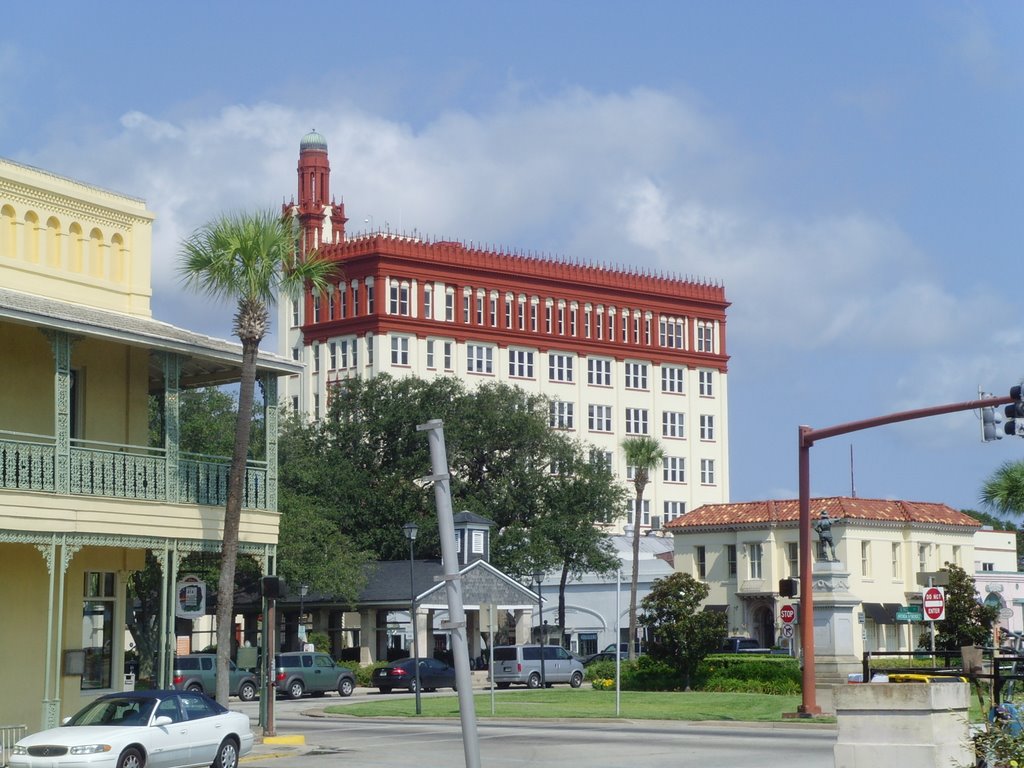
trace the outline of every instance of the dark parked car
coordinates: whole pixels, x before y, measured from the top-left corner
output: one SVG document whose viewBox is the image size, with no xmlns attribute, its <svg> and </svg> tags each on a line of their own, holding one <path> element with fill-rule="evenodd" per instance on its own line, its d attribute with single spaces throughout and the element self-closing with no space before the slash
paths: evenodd
<svg viewBox="0 0 1024 768">
<path fill-rule="evenodd" d="M 275 655 L 276 676 L 275 681 L 277 692 L 286 695 L 292 699 L 299 699 L 306 693 L 321 697 L 327 691 L 335 690 L 343 697 L 352 696 L 356 682 L 354 674 L 349 668 L 337 665 L 330 656 L 324 653 L 308 652 L 286 652 Z"/>
<path fill-rule="evenodd" d="M 403 688 L 412 692 L 416 691 L 415 660 L 410 658 L 396 660 L 373 671 L 371 684 L 379 689 L 381 693 L 388 693 L 395 688 Z M 454 690 L 456 686 L 455 669 L 444 662 L 431 658 L 419 659 L 419 671 L 420 689 L 424 691 L 436 690 L 437 688 L 450 687 Z"/>
<path fill-rule="evenodd" d="M 209 654 L 186 654 L 174 658 L 171 688 L 209 694 L 214 694 L 216 690 L 216 656 Z M 237 668 L 234 662 L 229 660 L 229 694 L 238 696 L 242 701 L 252 701 L 257 697 L 258 683 L 256 676 L 245 670 Z"/>
</svg>

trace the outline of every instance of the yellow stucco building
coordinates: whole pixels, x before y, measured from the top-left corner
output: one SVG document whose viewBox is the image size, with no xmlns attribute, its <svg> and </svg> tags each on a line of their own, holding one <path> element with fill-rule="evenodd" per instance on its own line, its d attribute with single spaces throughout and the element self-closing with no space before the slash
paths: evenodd
<svg viewBox="0 0 1024 768">
<path fill-rule="evenodd" d="M 153 217 L 144 202 L 0 158 L 0 586 L 0 677 L 8 694 L 0 698 L 0 725 L 24 723 L 31 729 L 50 726 L 77 710 L 89 697 L 124 686 L 124 634 L 128 575 L 143 566 L 147 549 L 154 553 L 163 571 L 157 683 L 166 683 L 174 636 L 174 601 L 179 558 L 194 551 L 219 551 L 229 459 L 185 454 L 178 449 L 178 397 L 183 389 L 238 381 L 242 347 L 153 320 L 150 309 L 151 231 Z M 277 541 L 276 480 L 277 377 L 302 370 L 295 362 L 262 353 L 258 373 L 266 404 L 267 460 L 251 463 L 247 473 L 239 551 L 257 558 L 266 572 L 273 572 Z M 149 396 L 161 402 L 165 436 L 158 446 L 149 444 Z"/>
</svg>

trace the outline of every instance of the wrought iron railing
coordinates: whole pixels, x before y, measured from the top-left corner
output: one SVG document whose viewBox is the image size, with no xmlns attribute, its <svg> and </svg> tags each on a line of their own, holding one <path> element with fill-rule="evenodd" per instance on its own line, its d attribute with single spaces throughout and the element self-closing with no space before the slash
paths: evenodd
<svg viewBox="0 0 1024 768">
<path fill-rule="evenodd" d="M 167 483 L 167 456 L 163 449 L 73 439 L 68 462 L 68 487 L 71 494 L 158 501 L 169 501 Z M 6 489 L 56 492 L 57 447 L 54 437 L 0 430 L 0 488 Z M 230 462 L 228 458 L 182 453 L 177 464 L 177 501 L 222 507 L 226 503 Z M 249 461 L 243 488 L 243 508 L 267 509 L 269 504 L 266 462 Z"/>
</svg>

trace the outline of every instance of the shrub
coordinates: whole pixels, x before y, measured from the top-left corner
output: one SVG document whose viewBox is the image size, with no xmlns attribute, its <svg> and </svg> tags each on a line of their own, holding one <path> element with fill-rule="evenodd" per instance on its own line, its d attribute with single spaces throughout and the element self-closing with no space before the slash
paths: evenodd
<svg viewBox="0 0 1024 768">
<path fill-rule="evenodd" d="M 380 667 L 386 666 L 387 662 L 380 661 L 373 664 L 353 666 L 353 669 L 356 679 L 357 686 L 364 687 L 373 687 L 372 682 L 372 674 L 374 670 Z"/>
<path fill-rule="evenodd" d="M 683 686 L 678 670 L 670 664 L 655 660 L 649 656 L 644 655 L 633 661 L 624 660 L 620 661 L 620 690 L 649 691 L 672 691 L 681 690 Z M 587 669 L 585 678 L 592 682 L 595 689 L 602 690 L 615 689 L 615 661 L 602 661 L 590 665 Z"/>
<path fill-rule="evenodd" d="M 319 631 L 314 632 L 309 632 L 307 636 L 307 642 L 312 644 L 317 652 L 331 653 L 331 646 L 329 637 L 327 633 Z"/>
<path fill-rule="evenodd" d="M 709 656 L 702 663 L 698 674 L 701 689 L 708 691 L 777 694 L 799 694 L 801 690 L 801 672 L 796 659 L 782 656 L 751 656 L 730 654 Z"/>
</svg>

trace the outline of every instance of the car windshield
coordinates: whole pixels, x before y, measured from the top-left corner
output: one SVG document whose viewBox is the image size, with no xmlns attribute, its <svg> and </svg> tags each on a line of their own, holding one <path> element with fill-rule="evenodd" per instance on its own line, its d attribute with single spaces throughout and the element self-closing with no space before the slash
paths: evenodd
<svg viewBox="0 0 1024 768">
<path fill-rule="evenodd" d="M 66 726 L 112 725 L 128 726 L 142 726 L 147 725 L 156 700 L 151 698 L 131 697 L 112 697 L 98 699 L 81 710 L 67 721 Z"/>
</svg>

